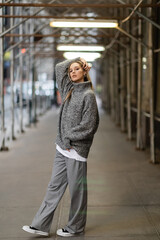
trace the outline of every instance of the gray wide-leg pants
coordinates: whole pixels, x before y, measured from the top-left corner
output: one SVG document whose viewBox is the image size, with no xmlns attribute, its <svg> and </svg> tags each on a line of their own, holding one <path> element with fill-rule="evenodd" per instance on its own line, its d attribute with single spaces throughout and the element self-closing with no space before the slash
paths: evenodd
<svg viewBox="0 0 160 240">
<path fill-rule="evenodd" d="M 55 210 L 64 193 L 66 189 L 67 185 L 69 185 L 69 189 L 71 198 L 71 203 L 69 216 L 68 223 L 65 227 L 70 233 L 76 233 L 84 231 L 85 226 L 86 222 L 87 210 L 87 163 L 68 158 L 64 156 L 56 150 L 56 153 L 51 179 L 48 185 L 47 191 L 44 199 L 39 209 L 32 222 L 31 226 L 36 228 L 42 231 L 49 232 L 51 227 L 52 222 Z"/>
</svg>

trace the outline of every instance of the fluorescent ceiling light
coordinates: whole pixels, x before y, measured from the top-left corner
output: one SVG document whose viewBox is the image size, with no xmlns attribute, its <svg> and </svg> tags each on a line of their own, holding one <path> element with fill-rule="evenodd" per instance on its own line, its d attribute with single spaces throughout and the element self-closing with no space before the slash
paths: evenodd
<svg viewBox="0 0 160 240">
<path fill-rule="evenodd" d="M 50 26 L 53 27 L 59 27 L 82 28 L 115 28 L 119 25 L 118 24 L 116 20 L 87 20 L 89 21 L 84 20 L 62 19 L 56 20 L 58 19 L 54 19 L 50 22 Z"/>
<path fill-rule="evenodd" d="M 95 53 L 81 52 L 66 52 L 62 55 L 67 59 L 73 59 L 79 57 L 84 58 L 86 61 L 91 62 L 92 62 L 96 59 L 101 57 L 101 54 L 100 53 L 96 53 L 95 51 Z"/>
<path fill-rule="evenodd" d="M 95 46 L 79 45 L 58 45 L 57 48 L 58 51 L 89 51 L 93 52 L 97 51 L 95 52 L 99 51 L 103 51 L 106 49 L 102 46 L 97 46 L 99 45 Z"/>
</svg>

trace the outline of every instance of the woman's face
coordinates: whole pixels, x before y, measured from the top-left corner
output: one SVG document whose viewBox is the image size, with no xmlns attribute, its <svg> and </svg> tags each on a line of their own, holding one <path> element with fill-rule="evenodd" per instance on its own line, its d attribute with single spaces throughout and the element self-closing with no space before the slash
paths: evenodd
<svg viewBox="0 0 160 240">
<path fill-rule="evenodd" d="M 85 73 L 83 69 L 80 64 L 75 62 L 76 63 L 73 63 L 70 65 L 69 72 L 70 77 L 72 81 L 77 83 L 84 82 L 84 73 Z"/>
</svg>

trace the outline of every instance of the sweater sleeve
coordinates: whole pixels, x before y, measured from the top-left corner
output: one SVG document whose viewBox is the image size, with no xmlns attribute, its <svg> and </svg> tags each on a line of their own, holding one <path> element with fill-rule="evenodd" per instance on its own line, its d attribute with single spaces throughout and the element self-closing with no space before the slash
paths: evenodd
<svg viewBox="0 0 160 240">
<path fill-rule="evenodd" d="M 70 91 L 73 85 L 71 80 L 70 79 L 68 75 L 68 68 L 72 62 L 74 62 L 80 60 L 80 58 L 76 58 L 71 60 L 66 60 L 57 64 L 56 67 L 56 80 L 58 85 L 58 89 L 60 93 L 62 100 L 64 101 L 68 92 Z"/>
<path fill-rule="evenodd" d="M 82 115 L 82 119 L 79 125 L 76 126 L 72 128 L 71 129 L 68 133 L 68 137 L 70 141 L 75 141 L 84 140 L 90 138 L 92 138 L 98 127 L 99 123 L 99 117 L 95 95 L 92 93 L 88 93 L 85 98 L 85 102 L 83 111 Z"/>
</svg>

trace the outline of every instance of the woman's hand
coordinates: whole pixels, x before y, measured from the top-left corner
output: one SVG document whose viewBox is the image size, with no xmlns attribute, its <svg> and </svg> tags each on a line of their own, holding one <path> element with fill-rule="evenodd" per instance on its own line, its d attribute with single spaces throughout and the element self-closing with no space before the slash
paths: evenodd
<svg viewBox="0 0 160 240">
<path fill-rule="evenodd" d="M 87 63 L 85 59 L 81 58 L 80 57 L 80 61 L 83 63 L 83 67 L 85 71 L 89 71 L 91 68 L 88 63 Z"/>
</svg>

